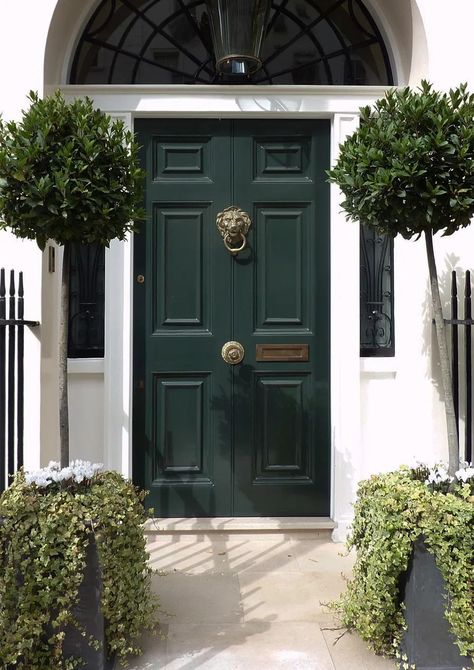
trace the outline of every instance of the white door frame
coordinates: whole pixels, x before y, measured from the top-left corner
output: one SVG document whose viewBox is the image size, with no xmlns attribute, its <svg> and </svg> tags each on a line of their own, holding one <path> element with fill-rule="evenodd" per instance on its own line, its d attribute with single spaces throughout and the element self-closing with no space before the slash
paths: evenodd
<svg viewBox="0 0 474 670">
<path fill-rule="evenodd" d="M 102 110 L 122 119 L 131 130 L 136 117 L 264 118 L 326 118 L 331 120 L 331 165 L 336 160 L 339 145 L 347 134 L 357 127 L 360 107 L 371 104 L 385 92 L 386 87 L 314 86 L 171 86 L 77 86 L 68 85 L 60 87 L 66 99 L 87 96 Z M 339 525 L 333 536 L 337 540 L 344 539 L 352 514 L 352 505 L 361 471 L 360 417 L 359 306 L 359 231 L 357 225 L 347 223 L 339 205 L 341 192 L 331 184 L 330 231 L 331 337 L 331 516 Z M 132 471 L 132 356 L 133 237 L 124 242 L 113 241 L 106 254 L 105 356 L 104 369 L 105 399 L 105 465 L 131 477 Z M 45 94 L 52 93 L 56 87 L 46 87 Z"/>
</svg>

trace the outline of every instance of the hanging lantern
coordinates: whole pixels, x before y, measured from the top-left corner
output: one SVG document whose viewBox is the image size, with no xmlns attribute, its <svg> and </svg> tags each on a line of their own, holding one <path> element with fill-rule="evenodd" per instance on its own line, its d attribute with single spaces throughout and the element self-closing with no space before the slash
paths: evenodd
<svg viewBox="0 0 474 670">
<path fill-rule="evenodd" d="M 216 61 L 216 68 L 219 73 L 226 75 L 250 75 L 255 72 L 261 67 L 260 52 L 264 36 L 271 0 L 206 0 Z"/>
</svg>

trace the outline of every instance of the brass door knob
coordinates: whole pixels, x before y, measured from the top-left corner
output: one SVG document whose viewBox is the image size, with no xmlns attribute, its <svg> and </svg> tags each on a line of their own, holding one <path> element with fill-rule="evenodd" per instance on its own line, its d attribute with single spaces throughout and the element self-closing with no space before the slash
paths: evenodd
<svg viewBox="0 0 474 670">
<path fill-rule="evenodd" d="M 233 341 L 229 341 L 223 345 L 221 353 L 223 360 L 227 363 L 231 365 L 235 365 L 241 363 L 244 358 L 245 352 L 244 348 L 239 342 Z"/>
</svg>

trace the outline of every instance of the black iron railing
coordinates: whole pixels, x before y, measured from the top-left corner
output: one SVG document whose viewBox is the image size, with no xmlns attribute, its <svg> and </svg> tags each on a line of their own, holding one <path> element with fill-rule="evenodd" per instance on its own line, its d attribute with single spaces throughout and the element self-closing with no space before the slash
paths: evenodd
<svg viewBox="0 0 474 670">
<path fill-rule="evenodd" d="M 458 281 L 456 271 L 452 271 L 451 290 L 451 318 L 444 321 L 451 326 L 451 357 L 454 405 L 459 436 L 461 436 L 461 422 L 464 426 L 463 445 L 461 445 L 461 452 L 468 463 L 472 462 L 473 421 L 472 402 L 472 330 L 474 323 L 472 316 L 472 304 L 470 271 L 468 269 L 465 274 L 464 287 L 464 319 L 458 318 L 459 310 Z"/>
<path fill-rule="evenodd" d="M 15 274 L 11 269 L 8 296 L 6 288 L 5 271 L 2 267 L 0 271 L 0 492 L 6 489 L 9 479 L 23 464 L 24 408 L 24 327 L 37 327 L 39 322 L 24 320 L 24 297 L 23 272 L 18 273 L 18 285 L 16 289 Z"/>
</svg>

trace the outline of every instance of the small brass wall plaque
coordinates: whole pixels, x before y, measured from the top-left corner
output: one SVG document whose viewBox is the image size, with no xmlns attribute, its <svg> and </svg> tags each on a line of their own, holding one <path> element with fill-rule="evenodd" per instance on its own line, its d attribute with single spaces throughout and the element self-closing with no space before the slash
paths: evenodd
<svg viewBox="0 0 474 670">
<path fill-rule="evenodd" d="M 256 361 L 278 361 L 282 362 L 287 361 L 298 362 L 304 362 L 309 361 L 309 344 L 256 344 Z"/>
</svg>

